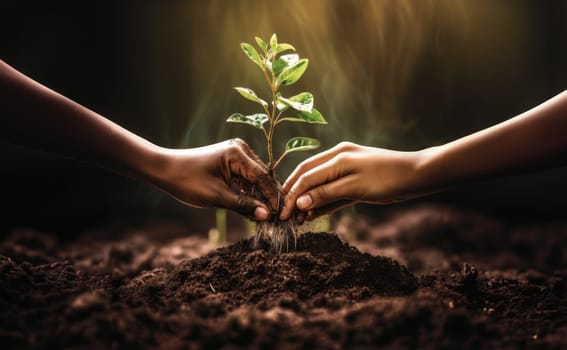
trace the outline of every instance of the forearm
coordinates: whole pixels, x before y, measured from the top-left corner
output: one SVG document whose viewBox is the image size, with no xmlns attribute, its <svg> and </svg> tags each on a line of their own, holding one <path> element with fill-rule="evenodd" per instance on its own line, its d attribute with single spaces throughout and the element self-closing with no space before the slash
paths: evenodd
<svg viewBox="0 0 567 350">
<path fill-rule="evenodd" d="M 105 118 L 38 83 L 20 73 L 0 60 L 0 139 L 44 151 L 98 165 L 123 174 L 148 181 L 154 167 L 159 167 L 161 149 L 143 138 L 139 137 Z"/>
<path fill-rule="evenodd" d="M 522 173 L 567 164 L 567 91 L 530 110 L 518 116 L 494 126 L 441 146 L 421 151 L 420 160 L 417 170 L 419 181 L 418 188 L 427 192 L 482 179 L 490 178 L 511 173 Z"/>
</svg>

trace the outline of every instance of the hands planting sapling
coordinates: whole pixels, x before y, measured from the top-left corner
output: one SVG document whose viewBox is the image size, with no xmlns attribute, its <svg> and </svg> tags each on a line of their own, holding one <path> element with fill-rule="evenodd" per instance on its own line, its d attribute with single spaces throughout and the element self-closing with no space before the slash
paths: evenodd
<svg viewBox="0 0 567 350">
<path fill-rule="evenodd" d="M 274 131 L 279 124 L 286 122 L 299 122 L 313 124 L 328 124 L 320 112 L 314 108 L 314 98 L 311 92 L 302 92 L 290 97 L 284 97 L 279 88 L 292 85 L 300 79 L 306 70 L 309 62 L 307 58 L 300 58 L 296 51 L 292 45 L 285 43 L 278 43 L 277 37 L 274 33 L 268 43 L 258 37 L 254 38 L 261 52 L 248 43 L 241 43 L 242 50 L 260 69 L 268 85 L 271 98 L 270 103 L 260 97 L 253 90 L 243 87 L 235 87 L 236 91 L 246 99 L 256 103 L 261 107 L 262 112 L 249 115 L 236 113 L 227 118 L 227 122 L 247 124 L 260 130 L 266 139 L 267 155 L 267 164 L 269 176 L 277 183 L 276 169 L 283 159 L 292 152 L 313 150 L 320 146 L 320 142 L 314 138 L 300 136 L 291 138 L 287 141 L 285 149 L 277 158 L 274 154 L 273 147 Z M 266 235 L 272 242 L 274 248 L 279 251 L 289 247 L 290 238 L 295 239 L 295 222 L 293 218 L 281 222 L 278 215 L 283 203 L 283 195 L 279 189 L 277 203 L 270 221 L 258 224 L 256 232 L 256 239 Z M 273 198 L 263 198 L 259 191 L 251 184 L 246 192 L 267 202 L 273 201 Z"/>
</svg>

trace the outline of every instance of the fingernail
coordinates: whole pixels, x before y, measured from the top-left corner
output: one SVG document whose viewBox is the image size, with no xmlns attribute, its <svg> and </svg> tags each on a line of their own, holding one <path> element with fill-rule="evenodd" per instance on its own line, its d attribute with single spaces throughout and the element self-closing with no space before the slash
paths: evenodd
<svg viewBox="0 0 567 350">
<path fill-rule="evenodd" d="M 259 221 L 267 220 L 269 217 L 269 213 L 267 209 L 259 206 L 260 207 L 256 207 L 254 214 L 256 220 L 261 220 Z"/>
<path fill-rule="evenodd" d="M 304 210 L 308 209 L 310 207 L 312 203 L 312 199 L 310 195 L 306 194 L 301 196 L 297 199 L 296 204 L 299 209 Z"/>
</svg>

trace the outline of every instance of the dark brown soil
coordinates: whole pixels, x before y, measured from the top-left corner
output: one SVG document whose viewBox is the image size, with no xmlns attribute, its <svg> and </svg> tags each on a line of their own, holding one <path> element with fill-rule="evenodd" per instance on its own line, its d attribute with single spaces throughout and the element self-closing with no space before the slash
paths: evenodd
<svg viewBox="0 0 567 350">
<path fill-rule="evenodd" d="M 390 348 L 559 348 L 567 347 L 567 253 L 567 225 L 553 224 L 514 226 L 482 217 L 441 208 L 420 208 L 391 217 L 377 225 L 358 219 L 355 223 L 339 222 L 336 230 L 358 248 L 342 242 L 335 233 L 301 235 L 294 253 L 274 254 L 264 242 L 265 249 L 253 250 L 248 239 L 217 250 L 205 240 L 170 227 L 147 227 L 143 230 L 90 232 L 67 244 L 60 243 L 51 235 L 28 230 L 17 230 L 6 236 L 0 244 L 0 343 L 3 349 L 20 348 L 267 348 L 371 348 L 379 346 Z M 392 259 L 380 255 L 390 256 L 406 264 L 411 272 Z"/>
</svg>

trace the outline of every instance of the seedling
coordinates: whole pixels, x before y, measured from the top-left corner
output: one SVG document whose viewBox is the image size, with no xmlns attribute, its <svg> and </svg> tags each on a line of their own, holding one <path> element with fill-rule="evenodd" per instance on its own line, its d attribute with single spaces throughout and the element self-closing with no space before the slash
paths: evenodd
<svg viewBox="0 0 567 350">
<path fill-rule="evenodd" d="M 276 169 L 287 155 L 293 152 L 313 150 L 320 146 L 320 142 L 312 138 L 300 136 L 289 139 L 286 144 L 285 149 L 277 158 L 274 154 L 273 147 L 274 132 L 277 126 L 284 122 L 300 122 L 312 124 L 327 124 L 322 114 L 314 106 L 314 96 L 309 92 L 302 92 L 291 97 L 284 97 L 280 92 L 280 88 L 291 85 L 298 81 L 306 70 L 309 62 L 307 58 L 300 58 L 298 54 L 292 52 L 296 51 L 292 45 L 285 43 L 278 43 L 277 36 L 273 34 L 268 44 L 260 37 L 255 38 L 260 53 L 251 45 L 247 43 L 241 43 L 241 47 L 247 57 L 259 67 L 269 87 L 268 91 L 271 96 L 270 103 L 260 97 L 253 90 L 243 87 L 235 87 L 236 91 L 245 98 L 260 105 L 262 109 L 261 113 L 246 115 L 239 113 L 232 114 L 226 122 L 247 124 L 261 130 L 266 140 L 267 154 L 267 164 L 270 176 L 277 182 Z M 274 215 L 274 221 L 267 224 L 263 223 L 257 225 L 256 234 L 256 241 L 266 234 L 271 240 L 274 247 L 278 251 L 282 250 L 285 241 L 286 250 L 289 248 L 289 237 L 292 236 L 295 240 L 295 222 L 280 223 L 277 219 L 277 215 Z M 257 191 L 252 190 L 252 195 L 257 195 Z"/>
</svg>

